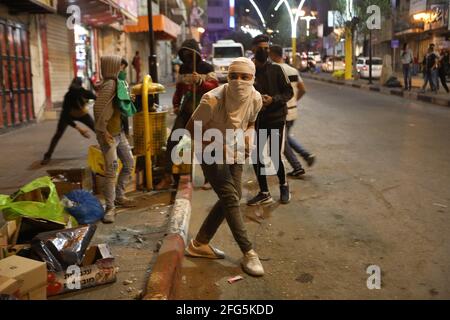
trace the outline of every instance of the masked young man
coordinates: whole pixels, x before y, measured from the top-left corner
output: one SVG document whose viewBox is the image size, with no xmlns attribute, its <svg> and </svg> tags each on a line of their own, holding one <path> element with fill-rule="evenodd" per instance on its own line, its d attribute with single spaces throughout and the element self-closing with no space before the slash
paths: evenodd
<svg viewBox="0 0 450 320">
<path fill-rule="evenodd" d="M 255 89 L 262 95 L 263 103 L 263 107 L 258 117 L 256 126 L 257 136 L 258 160 L 254 167 L 260 189 L 260 192 L 253 198 L 247 202 L 247 205 L 253 206 L 271 203 L 273 201 L 269 191 L 267 180 L 265 166 L 262 155 L 264 147 L 270 138 L 270 145 L 277 145 L 275 149 L 270 148 L 270 156 L 277 172 L 280 186 L 280 201 L 283 205 L 289 203 L 291 197 L 287 181 L 285 169 L 281 157 L 284 142 L 285 126 L 287 111 L 287 103 L 293 96 L 293 90 L 289 80 L 280 66 L 269 61 L 269 37 L 265 35 L 259 35 L 253 39 L 253 52 L 255 56 L 256 73 L 255 82 Z"/>
<path fill-rule="evenodd" d="M 225 150 L 224 154 L 231 154 L 232 161 L 226 161 L 218 156 L 213 164 L 206 164 L 204 160 L 201 165 L 204 174 L 212 186 L 219 199 L 216 203 L 203 223 L 196 237 L 190 243 L 186 250 L 188 256 L 216 259 L 224 258 L 224 253 L 209 244 L 222 222 L 226 219 L 231 231 L 243 254 L 241 265 L 244 271 L 253 276 L 262 276 L 265 272 L 257 254 L 253 249 L 252 244 L 248 238 L 239 205 L 242 194 L 241 187 L 241 181 L 243 166 L 236 156 L 234 142 L 220 141 L 224 144 L 219 146 Z M 246 155 L 248 155 L 251 142 L 251 133 L 258 114 L 262 106 L 262 97 L 253 87 L 255 71 L 255 67 L 252 61 L 246 58 L 237 58 L 230 64 L 228 77 L 229 83 L 213 90 L 203 96 L 199 106 L 190 119 L 187 128 L 195 139 L 195 143 L 203 143 L 194 136 L 194 124 L 201 123 L 203 131 L 210 129 L 215 129 L 220 131 L 225 140 L 227 129 L 236 130 L 241 130 L 246 133 Z"/>
</svg>

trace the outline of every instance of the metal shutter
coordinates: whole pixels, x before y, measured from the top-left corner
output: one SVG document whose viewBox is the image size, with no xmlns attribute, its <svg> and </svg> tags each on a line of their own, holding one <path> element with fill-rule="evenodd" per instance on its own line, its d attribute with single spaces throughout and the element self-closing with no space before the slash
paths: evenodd
<svg viewBox="0 0 450 320">
<path fill-rule="evenodd" d="M 61 105 L 65 94 L 70 84 L 74 74 L 73 69 L 73 56 L 74 52 L 72 52 L 73 46 L 73 31 L 67 28 L 65 18 L 57 15 L 47 15 L 47 38 L 48 44 L 49 64 L 51 87 L 51 95 L 52 101 L 55 106 Z"/>
</svg>

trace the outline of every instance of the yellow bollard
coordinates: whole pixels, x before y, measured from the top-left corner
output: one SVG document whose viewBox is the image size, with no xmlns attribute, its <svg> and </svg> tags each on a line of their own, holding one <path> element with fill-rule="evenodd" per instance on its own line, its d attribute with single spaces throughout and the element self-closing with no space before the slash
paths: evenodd
<svg viewBox="0 0 450 320">
<path fill-rule="evenodd" d="M 353 70 L 353 61 L 352 34 L 351 29 L 347 27 L 345 30 L 345 80 L 352 80 L 353 78 L 353 74 L 352 76 Z"/>
<path fill-rule="evenodd" d="M 291 41 L 292 41 L 291 46 L 292 44 L 292 66 L 297 67 L 297 56 L 296 58 L 297 50 L 297 40 L 296 38 L 292 38 Z"/>
<path fill-rule="evenodd" d="M 145 152 L 146 174 L 146 186 L 149 191 L 153 189 L 152 166 L 151 152 L 150 135 L 149 105 L 148 98 L 149 84 L 153 83 L 149 74 L 144 77 L 142 88 L 142 105 L 144 121 L 144 136 Z"/>
</svg>

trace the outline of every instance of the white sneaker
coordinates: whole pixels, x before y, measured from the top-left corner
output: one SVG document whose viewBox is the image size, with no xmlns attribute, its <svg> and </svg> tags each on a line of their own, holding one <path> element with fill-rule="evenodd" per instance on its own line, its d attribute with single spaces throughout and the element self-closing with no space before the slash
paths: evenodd
<svg viewBox="0 0 450 320">
<path fill-rule="evenodd" d="M 115 221 L 115 217 L 116 213 L 114 208 L 110 209 L 107 209 L 105 214 L 102 220 L 104 224 L 109 223 L 114 223 Z"/>
<path fill-rule="evenodd" d="M 253 249 L 245 253 L 243 258 L 241 262 L 241 265 L 244 271 L 250 275 L 255 276 L 263 276 L 264 274 L 264 270 L 262 265 L 256 252 Z"/>
</svg>

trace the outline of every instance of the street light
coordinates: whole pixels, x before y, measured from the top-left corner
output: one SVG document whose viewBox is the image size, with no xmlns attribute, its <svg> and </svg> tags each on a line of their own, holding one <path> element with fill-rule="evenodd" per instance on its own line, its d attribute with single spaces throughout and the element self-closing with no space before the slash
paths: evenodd
<svg viewBox="0 0 450 320">
<path fill-rule="evenodd" d="M 250 2 L 257 12 L 258 15 L 262 23 L 264 28 L 266 27 L 266 23 L 264 18 L 259 8 L 255 2 L 254 0 L 249 0 Z"/>
<path fill-rule="evenodd" d="M 296 64 L 297 44 L 297 24 L 300 17 L 302 13 L 302 11 L 304 15 L 304 11 L 302 9 L 304 4 L 306 0 L 301 0 L 299 5 L 298 6 L 295 10 L 295 15 L 294 17 L 293 11 L 294 11 L 289 5 L 288 1 L 286 0 L 280 0 L 276 6 L 275 9 L 276 12 L 283 3 L 284 3 L 287 10 L 289 14 L 291 24 L 291 28 L 292 50 L 292 58 L 293 58 L 292 62 L 294 66 Z"/>
<path fill-rule="evenodd" d="M 299 19 L 304 20 L 305 20 L 307 25 L 307 30 L 306 34 L 309 38 L 310 32 L 310 23 L 312 20 L 316 20 L 317 18 L 313 16 L 304 16 Z"/>
</svg>

